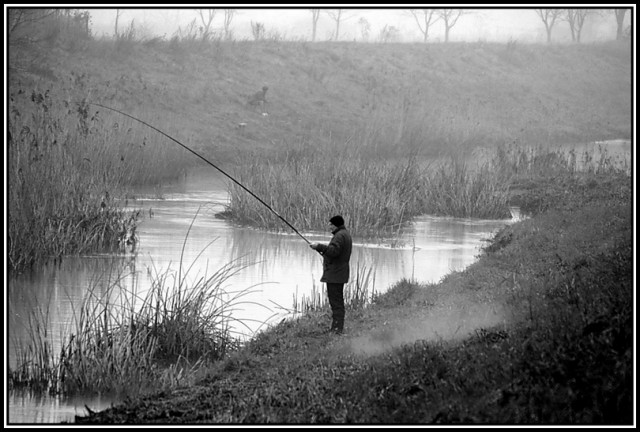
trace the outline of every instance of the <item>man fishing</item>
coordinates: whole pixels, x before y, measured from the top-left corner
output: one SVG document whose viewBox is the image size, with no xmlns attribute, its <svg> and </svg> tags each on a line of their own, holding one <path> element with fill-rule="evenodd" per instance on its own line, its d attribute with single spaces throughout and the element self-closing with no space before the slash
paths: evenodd
<svg viewBox="0 0 640 432">
<path fill-rule="evenodd" d="M 344 220 L 342 216 L 336 215 L 329 220 L 329 228 L 333 236 L 328 245 L 316 243 L 311 243 L 310 247 L 320 253 L 323 257 L 323 273 L 320 281 L 326 283 L 329 302 L 332 310 L 332 323 L 329 331 L 336 334 L 342 334 L 344 327 L 345 308 L 343 292 L 344 284 L 348 282 L 350 269 L 349 264 L 352 248 L 352 239 L 350 234 L 344 224 Z"/>
</svg>

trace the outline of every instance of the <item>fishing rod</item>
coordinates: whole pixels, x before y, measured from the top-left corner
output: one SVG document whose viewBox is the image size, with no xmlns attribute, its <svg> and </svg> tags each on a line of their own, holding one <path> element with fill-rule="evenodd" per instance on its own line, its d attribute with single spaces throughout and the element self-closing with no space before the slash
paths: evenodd
<svg viewBox="0 0 640 432">
<path fill-rule="evenodd" d="M 141 123 L 154 130 L 173 141 L 199 158 L 214 168 L 227 177 L 256 199 L 267 208 L 287 225 L 299 236 L 311 246 L 311 242 L 306 238 L 290 223 L 270 206 L 259 197 L 233 177 L 217 166 L 198 153 L 161 130 L 146 122 L 131 115 L 117 109 L 97 103 L 82 102 L 83 103 L 104 108 L 118 113 Z"/>
</svg>

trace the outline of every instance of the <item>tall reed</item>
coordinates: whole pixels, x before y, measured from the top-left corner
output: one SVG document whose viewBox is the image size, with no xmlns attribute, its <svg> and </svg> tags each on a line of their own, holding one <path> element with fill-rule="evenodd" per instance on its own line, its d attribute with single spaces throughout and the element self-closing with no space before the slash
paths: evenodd
<svg viewBox="0 0 640 432">
<path fill-rule="evenodd" d="M 267 202 L 281 215 L 299 229 L 316 229 L 326 226 L 327 218 L 340 212 L 348 222 L 350 230 L 354 235 L 371 236 L 395 231 L 419 212 L 418 199 L 421 183 L 420 168 L 414 159 L 381 163 L 366 160 L 347 148 L 333 153 L 322 153 L 308 148 L 290 150 L 269 159 L 248 161 L 237 175 L 238 180 Z M 282 229 L 282 222 L 239 187 L 231 184 L 228 214 L 239 222 L 271 229 Z"/>
<path fill-rule="evenodd" d="M 251 161 L 239 172 L 240 181 L 264 199 L 285 218 L 301 229 L 323 229 L 330 214 L 342 213 L 353 235 L 364 237 L 377 237 L 397 233 L 416 216 L 424 214 L 473 218 L 509 218 L 508 196 L 509 178 L 488 165 L 470 168 L 461 156 L 453 156 L 443 162 L 421 161 L 414 155 L 383 162 L 364 157 L 354 148 L 321 153 L 313 149 L 304 148 L 287 152 L 282 156 Z M 241 189 L 231 185 L 228 215 L 240 222 L 270 229 L 281 229 L 282 223 Z"/>
<path fill-rule="evenodd" d="M 93 108 L 81 99 L 76 103 L 65 88 L 54 88 L 43 92 L 38 90 L 26 91 L 22 89 L 12 95 L 9 105 L 8 128 L 8 255 L 11 270 L 21 270 L 37 262 L 65 254 L 83 253 L 87 251 L 118 248 L 123 238 L 137 224 L 137 217 L 123 210 L 121 199 L 130 185 L 157 179 L 159 173 L 168 174 L 166 159 L 176 162 L 173 169 L 176 176 L 183 165 L 179 156 L 173 157 L 168 149 L 168 143 L 154 143 L 150 134 L 145 134 L 137 127 Z M 83 88 L 81 79 L 77 88 Z"/>
<path fill-rule="evenodd" d="M 343 293 L 345 306 L 350 309 L 355 310 L 364 308 L 374 300 L 377 295 L 375 288 L 375 273 L 373 267 L 362 263 L 359 261 L 355 263 L 355 270 L 352 265 L 351 277 L 349 282 L 345 284 Z M 319 287 L 314 282 L 309 296 L 303 295 L 299 298 L 295 293 L 293 297 L 293 311 L 296 313 L 306 313 L 310 311 L 320 310 L 327 307 L 328 303 L 328 299 L 322 283 Z"/>
<path fill-rule="evenodd" d="M 192 266 L 184 268 L 181 261 L 178 270 L 155 271 L 151 276 L 151 288 L 140 293 L 135 276 L 133 285 L 129 288 L 125 282 L 132 275 L 124 274 L 121 268 L 109 272 L 90 286 L 80 306 L 73 309 L 73 319 L 63 335 L 60 349 L 53 348 L 48 332 L 52 325 L 48 311 L 49 305 L 37 305 L 29 319 L 29 341 L 12 343 L 18 364 L 9 366 L 9 384 L 11 388 L 22 387 L 71 394 L 79 392 L 111 392 L 127 395 L 180 383 L 191 378 L 202 367 L 221 358 L 239 347 L 240 341 L 234 334 L 233 325 L 249 326 L 233 317 L 234 310 L 245 303 L 244 297 L 252 292 L 252 287 L 228 292 L 224 287 L 229 279 L 250 265 L 239 260 L 234 260 L 216 270 L 211 274 L 191 275 Z"/>
<path fill-rule="evenodd" d="M 567 150 L 552 147 L 511 145 L 494 147 L 488 154 L 469 156 L 459 151 L 450 151 L 447 157 L 436 159 L 422 159 L 413 154 L 382 162 L 363 155 L 363 149 L 356 146 L 319 150 L 302 146 L 260 159 L 254 159 L 242 166 L 237 176 L 292 224 L 304 230 L 321 230 L 326 224 L 327 216 L 341 212 L 347 220 L 353 234 L 362 237 L 377 237 L 396 233 L 416 216 L 423 214 L 469 218 L 499 219 L 511 217 L 509 207 L 512 189 L 519 183 L 591 173 L 603 174 L 629 171 L 629 164 L 626 158 L 613 158 L 602 145 L 598 151 L 585 150 L 580 155 L 575 149 Z M 232 186 L 230 192 L 231 199 L 227 213 L 238 222 L 270 229 L 282 229 L 282 223 L 239 187 Z"/>
<path fill-rule="evenodd" d="M 509 179 L 499 172 L 494 171 L 490 165 L 486 164 L 474 168 L 463 158 L 458 156 L 450 158 L 437 166 L 428 175 L 425 191 L 423 212 L 434 215 L 473 218 L 495 219 L 509 217 L 508 198 Z"/>
</svg>

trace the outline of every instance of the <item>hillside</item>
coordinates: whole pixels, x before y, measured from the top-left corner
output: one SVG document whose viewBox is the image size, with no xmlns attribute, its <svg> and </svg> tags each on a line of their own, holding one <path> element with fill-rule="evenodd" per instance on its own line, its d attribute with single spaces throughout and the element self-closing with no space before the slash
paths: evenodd
<svg viewBox="0 0 640 432">
<path fill-rule="evenodd" d="M 547 144 L 588 141 L 631 137 L 631 51 L 627 44 L 548 46 L 509 44 L 390 44 L 282 42 L 223 42 L 207 44 L 153 40 L 145 43 L 125 41 L 89 41 L 73 50 L 58 48 L 10 48 L 9 93 L 36 90 L 79 100 L 83 98 L 118 108 L 162 128 L 165 132 L 219 160 L 237 156 L 239 150 L 259 152 L 292 144 L 315 145 L 353 143 L 388 155 L 391 149 L 417 149 L 426 154 L 457 146 L 472 147 L 502 143 Z M 247 97 L 265 85 L 269 87 L 265 114 L 246 104 Z"/>
</svg>

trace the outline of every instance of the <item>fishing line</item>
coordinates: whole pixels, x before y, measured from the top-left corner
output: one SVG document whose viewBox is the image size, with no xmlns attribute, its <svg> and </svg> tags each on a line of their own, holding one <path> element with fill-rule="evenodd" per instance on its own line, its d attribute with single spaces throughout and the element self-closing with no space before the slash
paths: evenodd
<svg viewBox="0 0 640 432">
<path fill-rule="evenodd" d="M 214 168 L 227 177 L 256 199 L 267 208 L 287 225 L 299 236 L 307 242 L 308 245 L 312 243 L 307 239 L 290 223 L 259 197 L 233 177 L 217 166 L 198 153 L 161 130 L 146 122 L 124 112 L 114 108 L 97 103 L 82 102 L 88 105 L 98 106 L 118 113 L 141 123 L 154 130 L 173 141 L 199 158 Z"/>
</svg>

